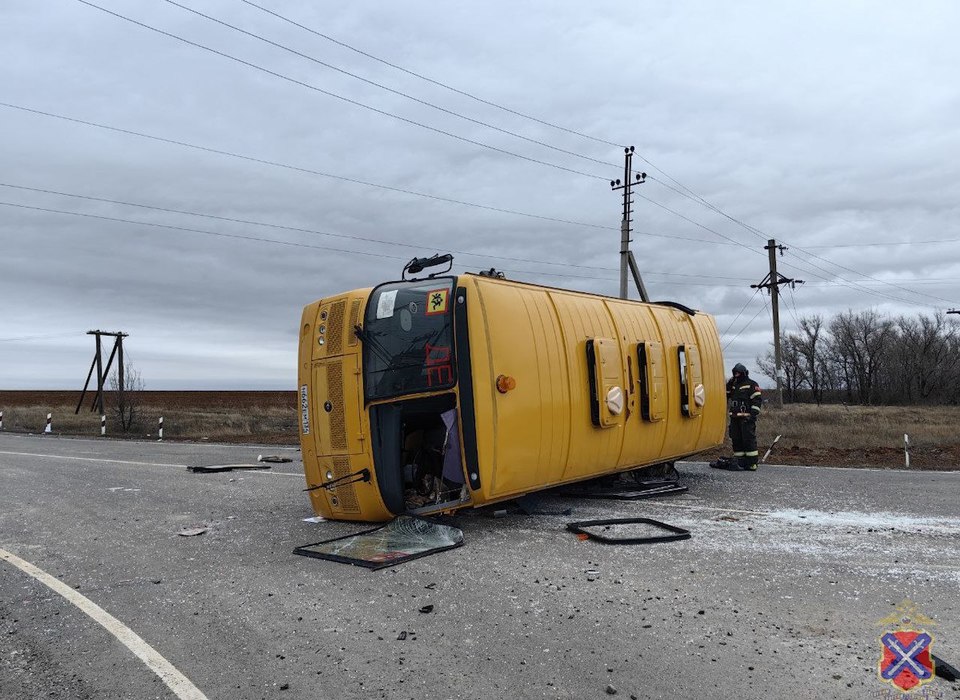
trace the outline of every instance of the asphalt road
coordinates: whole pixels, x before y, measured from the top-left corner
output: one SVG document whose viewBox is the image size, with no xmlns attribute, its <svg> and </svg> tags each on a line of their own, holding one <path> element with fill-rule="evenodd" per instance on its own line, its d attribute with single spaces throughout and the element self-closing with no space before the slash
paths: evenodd
<svg viewBox="0 0 960 700">
<path fill-rule="evenodd" d="M 0 548 L 55 577 L 124 624 L 209 698 L 589 698 L 619 697 L 708 698 L 885 697 L 877 672 L 884 626 L 877 623 L 906 598 L 934 619 L 932 652 L 960 665 L 960 473 L 764 467 L 756 474 L 719 472 L 695 463 L 679 465 L 690 493 L 654 501 L 624 502 L 544 498 L 539 507 L 550 512 L 572 507 L 572 516 L 542 515 L 495 518 L 474 513 L 457 516 L 466 545 L 380 572 L 292 555 L 293 547 L 361 529 L 355 523 L 312 523 L 297 452 L 280 448 L 83 440 L 0 434 Z M 148 665 L 76 605 L 8 561 L 0 559 L 0 698 L 177 698 Z M 579 540 L 563 528 L 571 520 L 635 515 L 657 518 L 692 530 L 692 539 L 664 545 L 614 546 Z M 266 473 L 193 474 L 183 465 L 252 462 L 260 453 L 285 454 L 295 459 Z M 960 686 L 937 679 L 927 687 L 931 697 L 958 698 Z M 208 528 L 198 537 L 177 536 L 191 525 Z"/>
</svg>

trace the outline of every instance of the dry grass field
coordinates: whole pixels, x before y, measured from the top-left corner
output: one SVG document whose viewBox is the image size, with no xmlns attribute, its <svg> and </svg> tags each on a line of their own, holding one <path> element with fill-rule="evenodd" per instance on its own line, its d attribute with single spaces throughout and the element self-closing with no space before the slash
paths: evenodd
<svg viewBox="0 0 960 700">
<path fill-rule="evenodd" d="M 817 406 L 802 404 L 777 409 L 766 406 L 757 426 L 761 455 L 779 433 L 783 436 L 768 461 L 772 463 L 846 466 L 900 467 L 904 465 L 903 434 L 911 436 L 911 467 L 930 469 L 960 469 L 960 407 L 901 407 Z M 142 393 L 142 422 L 127 437 L 156 438 L 158 417 L 164 416 L 164 439 L 297 445 L 298 398 L 295 391 L 146 391 Z M 79 397 L 79 391 L 0 391 L 0 403 L 5 431 L 42 433 L 47 413 L 53 413 L 53 432 L 60 434 L 98 436 L 100 432 L 99 416 L 89 411 L 90 395 L 79 415 L 73 414 Z M 108 437 L 124 437 L 110 413 L 113 397 L 107 392 Z M 729 440 L 724 448 L 705 453 L 705 459 L 730 453 Z"/>
<path fill-rule="evenodd" d="M 904 434 L 909 434 L 911 467 L 930 469 L 960 469 L 960 406 L 923 407 L 859 406 L 792 404 L 780 409 L 766 406 L 758 422 L 758 444 L 762 455 L 779 433 L 782 437 L 767 462 L 785 464 L 811 464 L 845 466 L 904 467 Z M 708 455 L 730 454 L 729 438 L 724 450 L 711 451 Z"/>
<path fill-rule="evenodd" d="M 141 418 L 136 429 L 125 435 L 119 430 L 119 422 L 110 412 L 115 400 L 110 391 L 106 393 L 107 437 L 156 438 L 159 416 L 164 417 L 164 439 L 227 442 L 282 444 L 298 444 L 298 403 L 295 391 L 143 391 L 141 395 Z M 0 391 L 0 405 L 5 430 L 36 433 L 43 432 L 47 413 L 53 413 L 53 432 L 58 434 L 100 436 L 100 416 L 89 409 L 94 396 L 88 394 L 79 414 L 74 414 L 80 395 L 79 391 Z"/>
</svg>

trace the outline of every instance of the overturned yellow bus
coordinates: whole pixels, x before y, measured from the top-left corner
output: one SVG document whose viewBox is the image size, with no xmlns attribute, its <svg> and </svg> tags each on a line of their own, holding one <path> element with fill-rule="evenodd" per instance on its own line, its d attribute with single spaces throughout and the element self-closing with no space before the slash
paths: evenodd
<svg viewBox="0 0 960 700">
<path fill-rule="evenodd" d="M 299 347 L 300 425 L 303 465 L 313 507 L 318 516 L 343 520 L 383 521 L 404 513 L 426 514 L 489 504 L 546 488 L 674 460 L 719 445 L 723 439 L 726 416 L 724 373 L 717 329 L 712 316 L 670 303 L 642 303 L 506 280 L 488 274 L 440 275 L 406 280 L 437 260 L 449 263 L 449 255 L 411 261 L 402 280 L 314 301 L 303 310 Z"/>
</svg>

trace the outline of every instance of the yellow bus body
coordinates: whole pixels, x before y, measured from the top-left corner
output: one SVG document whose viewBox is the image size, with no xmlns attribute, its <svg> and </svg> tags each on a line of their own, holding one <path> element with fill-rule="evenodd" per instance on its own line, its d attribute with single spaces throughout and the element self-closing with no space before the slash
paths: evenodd
<svg viewBox="0 0 960 700">
<path fill-rule="evenodd" d="M 720 445 L 723 439 L 726 417 L 724 370 L 716 324 L 711 316 L 675 305 L 643 303 L 474 275 L 449 277 L 456 356 L 455 383 L 442 389 L 372 400 L 365 399 L 363 339 L 354 330 L 363 326 L 375 288 L 357 290 L 311 303 L 303 311 L 299 352 L 302 457 L 313 508 L 319 516 L 341 520 L 383 521 L 405 512 L 430 513 L 482 506 L 551 487 L 674 460 Z M 406 438 L 394 435 L 407 407 L 442 400 L 456 409 L 463 486 L 458 497 L 411 510 L 399 503 L 396 481 L 402 458 L 394 454 Z"/>
</svg>

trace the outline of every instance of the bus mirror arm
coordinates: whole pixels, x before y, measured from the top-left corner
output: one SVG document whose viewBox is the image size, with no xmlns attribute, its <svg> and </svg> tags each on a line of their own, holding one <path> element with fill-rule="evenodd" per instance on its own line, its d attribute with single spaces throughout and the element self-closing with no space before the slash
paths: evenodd
<svg viewBox="0 0 960 700">
<path fill-rule="evenodd" d="M 371 476 L 368 467 L 358 471 L 318 485 L 310 486 L 302 491 L 307 492 L 322 488 L 327 489 L 335 488 L 339 485 L 344 485 L 361 482 L 366 483 L 371 481 Z M 350 479 L 349 482 L 344 480 Z"/>
</svg>

